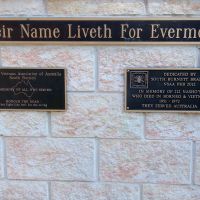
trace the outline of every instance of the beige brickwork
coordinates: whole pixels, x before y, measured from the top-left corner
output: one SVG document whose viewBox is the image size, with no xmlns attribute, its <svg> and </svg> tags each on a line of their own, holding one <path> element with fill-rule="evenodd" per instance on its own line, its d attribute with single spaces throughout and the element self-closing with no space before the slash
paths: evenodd
<svg viewBox="0 0 200 200">
<path fill-rule="evenodd" d="M 152 15 L 169 15 L 173 14 L 180 15 L 184 15 L 188 14 L 193 15 L 199 15 L 200 13 L 200 7 L 199 0 L 161 0 L 150 0 L 148 1 L 149 5 L 149 10 Z"/>
<path fill-rule="evenodd" d="M 51 15 L 76 15 L 80 16 L 97 15 L 101 16 L 118 15 L 144 15 L 145 13 L 145 4 L 143 0 L 90 0 L 85 0 L 81 1 L 77 0 L 49 0 L 48 3 L 48 14 Z"/>
<path fill-rule="evenodd" d="M 129 68 L 200 68 L 200 55 L 199 46 L 195 45 L 131 45 L 127 46 L 97 45 L 58 45 L 14 45 L 0 45 L 0 67 L 39 68 L 65 68 L 67 72 L 66 94 L 67 98 L 67 110 L 63 112 L 9 111 L 0 111 L 0 200 L 200 200 L 200 114 L 156 113 L 125 113 L 124 108 L 124 69 Z M 200 17 L 200 0 L 47 0 L 0 0 L 0 17 L 95 17 L 159 17 Z"/>
<path fill-rule="evenodd" d="M 153 199 L 164 200 L 168 199 L 173 200 L 180 200 L 178 199 L 185 200 L 195 200 L 199 199 L 200 193 L 200 187 L 198 186 L 187 186 L 181 185 L 183 186 L 169 185 L 152 185 L 146 184 L 148 185 L 144 185 L 144 200 L 151 200 Z"/>
<path fill-rule="evenodd" d="M 105 181 L 134 182 L 145 182 L 160 183 L 183 184 L 190 184 L 190 164 L 191 146 L 190 142 L 183 142 L 167 141 L 163 142 L 157 141 L 150 141 L 146 142 L 125 140 L 122 141 L 118 140 L 102 140 L 100 144 L 100 179 Z"/>
<path fill-rule="evenodd" d="M 87 200 L 102 199 L 124 200 L 139 200 L 140 198 L 140 191 L 139 186 L 133 184 L 113 183 L 83 183 L 78 182 L 76 183 L 70 182 L 72 183 L 57 182 L 53 182 L 51 187 L 52 191 L 52 200 L 56 200 L 60 199 L 64 200 L 75 199 Z"/>
</svg>

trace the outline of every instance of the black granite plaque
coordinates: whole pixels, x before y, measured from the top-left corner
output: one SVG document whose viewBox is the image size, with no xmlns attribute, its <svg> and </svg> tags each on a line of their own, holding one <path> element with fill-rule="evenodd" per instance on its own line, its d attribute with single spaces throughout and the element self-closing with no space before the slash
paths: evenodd
<svg viewBox="0 0 200 200">
<path fill-rule="evenodd" d="M 188 43 L 193 44 L 200 44 L 200 18 L 184 18 L 180 19 L 172 18 L 59 18 L 27 18 L 0 18 L 0 43 L 13 44 L 13 42 L 20 43 L 31 43 L 35 44 L 39 43 L 52 44 L 92 44 L 90 45 L 99 44 L 127 44 L 154 43 L 171 44 L 175 43 L 182 44 Z"/>
<path fill-rule="evenodd" d="M 23 110 L 31 110 L 31 109 L 35 110 L 54 111 L 58 111 L 65 110 L 65 69 L 19 69 L 9 69 L 2 68 L 0 71 L 0 110 L 10 110 L 14 109 Z"/>
<path fill-rule="evenodd" d="M 126 72 L 126 103 L 125 108 L 127 111 L 144 112 L 168 111 L 185 112 L 195 112 L 200 111 L 200 69 L 148 69 L 142 68 L 144 69 L 128 69 Z"/>
</svg>

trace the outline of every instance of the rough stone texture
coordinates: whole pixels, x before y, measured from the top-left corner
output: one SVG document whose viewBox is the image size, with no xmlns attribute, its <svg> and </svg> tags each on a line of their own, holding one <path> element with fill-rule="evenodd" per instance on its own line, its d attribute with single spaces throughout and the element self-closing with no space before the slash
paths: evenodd
<svg viewBox="0 0 200 200">
<path fill-rule="evenodd" d="M 149 10 L 150 14 L 155 15 L 163 15 L 168 14 L 166 15 L 175 14 L 200 14 L 200 7 L 199 0 L 149 0 L 148 2 L 149 6 Z"/>
<path fill-rule="evenodd" d="M 3 200 L 48 200 L 48 187 L 47 183 L 43 182 L 23 181 L 0 181 L 0 199 Z"/>
<path fill-rule="evenodd" d="M 37 139 L 32 138 L 31 140 L 27 138 L 8 138 L 6 142 L 7 146 L 7 165 L 8 177 L 11 179 L 25 179 L 48 180 L 79 180 L 86 181 L 93 180 L 93 170 L 94 158 L 93 152 L 94 148 L 93 139 L 52 139 L 48 138 L 44 139 Z"/>
<path fill-rule="evenodd" d="M 48 135 L 48 118 L 47 113 L 43 112 L 11 112 L 5 111 L 7 112 L 0 112 L 0 135 L 7 136 L 44 136 Z"/>
<path fill-rule="evenodd" d="M 1 137 L 0 139 L 0 177 L 1 179 L 4 175 L 4 164 L 3 151 L 3 145 Z"/>
<path fill-rule="evenodd" d="M 198 186 L 184 186 L 166 185 L 144 185 L 143 192 L 144 190 L 144 195 L 143 200 L 196 200 L 200 199 L 200 187 Z"/>
<path fill-rule="evenodd" d="M 94 15 L 132 15 L 141 14 L 141 15 L 145 14 L 145 5 L 143 0 L 100 0 L 102 1 L 96 0 L 85 0 L 81 1 L 77 0 L 56 0 L 58 1 L 53 0 L 49 0 L 48 3 L 48 14 L 53 15 L 72 15 L 76 16 L 77 15 L 81 16 L 85 15 L 89 16 Z"/>
<path fill-rule="evenodd" d="M 52 131 L 53 135 L 57 136 L 68 137 L 90 137 L 113 138 L 117 138 L 121 137 L 130 138 L 141 138 L 143 131 L 143 114 L 131 113 L 125 113 L 123 109 L 123 94 L 111 94 L 81 93 L 83 94 L 70 93 L 68 97 L 68 107 L 65 113 L 58 112 L 56 113 L 52 113 Z"/>
<path fill-rule="evenodd" d="M 200 116 L 198 115 L 191 114 L 163 113 L 153 113 L 151 114 L 147 114 L 146 117 L 146 130 L 145 128 L 146 137 L 152 139 L 188 139 L 199 140 L 200 138 L 200 132 L 199 134 L 200 124 L 196 122 L 200 120 Z"/>
<path fill-rule="evenodd" d="M 79 182 L 73 183 L 68 183 L 54 182 L 56 183 L 52 183 L 52 200 L 96 200 L 139 200 L 139 187 L 135 185 L 125 184 L 117 184 L 111 183 L 113 184 L 105 183 L 77 183 Z"/>
<path fill-rule="evenodd" d="M 94 75 L 95 57 L 94 48 L 90 47 L 67 47 L 55 46 L 53 47 L 49 46 L 41 47 L 37 46 L 33 47 L 10 47 L 2 47 L 2 67 L 38 67 L 42 68 L 49 67 L 51 68 L 56 67 L 67 68 L 67 86 L 68 90 L 83 91 L 90 91 L 94 90 Z"/>
<path fill-rule="evenodd" d="M 100 176 L 101 180 L 108 181 L 138 182 L 163 183 L 180 184 L 184 184 L 190 183 L 190 168 L 191 142 L 181 142 L 169 141 L 171 142 L 163 141 L 164 142 L 156 141 L 146 141 L 114 140 L 102 140 L 100 144 Z"/>
<path fill-rule="evenodd" d="M 99 48 L 99 53 L 98 57 L 99 63 L 99 89 L 103 91 L 124 91 L 124 73 L 126 68 L 130 68 L 157 67 L 165 67 L 169 68 L 178 67 L 194 67 L 196 63 L 197 54 L 197 50 L 193 47 L 188 47 L 180 46 L 182 47 L 170 46 L 171 47 L 165 46 L 159 47 L 153 46 L 149 47 L 141 46 L 135 47 L 105 47 Z"/>
<path fill-rule="evenodd" d="M 195 165 L 195 183 L 199 185 L 200 185 L 200 142 L 197 142 L 196 147 L 196 157 L 195 162 L 196 160 Z"/>
<path fill-rule="evenodd" d="M 7 0 L 0 0 L 0 15 L 12 15 L 16 16 L 23 15 L 29 16 L 34 15 L 41 15 L 45 14 L 45 10 L 43 0 Z"/>
</svg>

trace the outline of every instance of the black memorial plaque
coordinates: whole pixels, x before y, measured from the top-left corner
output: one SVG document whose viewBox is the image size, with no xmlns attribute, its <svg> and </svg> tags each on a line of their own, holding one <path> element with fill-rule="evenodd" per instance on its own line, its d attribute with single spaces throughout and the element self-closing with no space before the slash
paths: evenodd
<svg viewBox="0 0 200 200">
<path fill-rule="evenodd" d="M 33 110 L 58 111 L 65 110 L 65 69 L 24 69 L 20 68 L 16 69 L 2 68 L 0 71 L 0 110 L 7 110 L 18 109 Z"/>
<path fill-rule="evenodd" d="M 92 44 L 90 45 L 99 44 L 139 44 L 154 43 L 171 44 L 175 43 L 182 44 L 188 43 L 193 44 L 200 44 L 200 18 L 184 18 L 180 19 L 174 18 L 31 18 L 0 18 L 0 44 L 7 44 L 20 43 L 47 44 L 51 43 L 52 44 Z"/>
<path fill-rule="evenodd" d="M 126 111 L 145 112 L 168 111 L 185 112 L 200 112 L 200 69 L 148 69 L 142 68 L 144 69 L 127 69 L 126 72 L 126 103 L 125 107 Z"/>
</svg>

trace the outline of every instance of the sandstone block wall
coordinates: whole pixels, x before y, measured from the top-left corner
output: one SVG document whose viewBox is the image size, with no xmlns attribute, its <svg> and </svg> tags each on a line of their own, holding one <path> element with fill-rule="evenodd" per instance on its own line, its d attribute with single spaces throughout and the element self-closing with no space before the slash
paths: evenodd
<svg viewBox="0 0 200 200">
<path fill-rule="evenodd" d="M 18 111 L 0 112 L 0 200 L 200 200 L 200 114 L 154 113 L 148 114 L 124 112 L 124 69 L 138 67 L 195 68 L 200 67 L 200 55 L 199 46 L 191 45 L 157 45 L 107 46 L 47 46 L 15 45 L 7 46 L 0 46 L 0 67 L 28 67 L 32 68 L 53 67 L 62 67 L 67 69 L 68 73 L 67 95 L 68 103 L 66 112 L 27 112 Z M 131 16 L 135 17 L 150 16 L 189 17 L 200 16 L 200 0 L 194 0 L 58 0 L 0 0 L 0 17 L 30 17 L 125 16 Z"/>
</svg>

